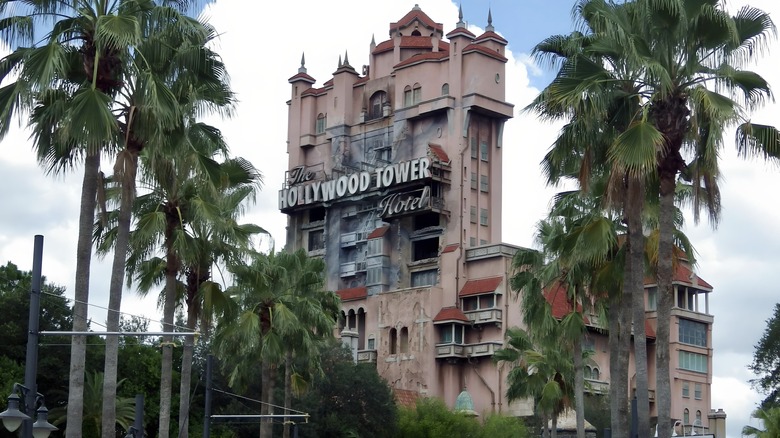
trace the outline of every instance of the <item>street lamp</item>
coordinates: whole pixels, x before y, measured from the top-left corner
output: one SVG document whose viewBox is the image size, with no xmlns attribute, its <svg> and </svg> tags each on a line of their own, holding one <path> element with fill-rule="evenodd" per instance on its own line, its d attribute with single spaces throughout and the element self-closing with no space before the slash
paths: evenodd
<svg viewBox="0 0 780 438">
<path fill-rule="evenodd" d="M 45 406 L 43 394 L 36 393 L 35 401 L 33 406 L 29 406 L 24 402 L 24 398 L 20 398 L 18 393 L 21 392 L 25 395 L 30 392 L 29 388 L 15 382 L 12 393 L 8 398 L 8 408 L 0 414 L 0 418 L 5 428 L 12 432 L 16 431 L 24 422 L 32 418 L 25 413 L 35 408 L 34 404 L 38 406 L 36 411 L 37 417 L 31 428 L 33 438 L 47 438 L 52 431 L 58 430 L 56 427 L 48 422 L 48 410 Z"/>
</svg>

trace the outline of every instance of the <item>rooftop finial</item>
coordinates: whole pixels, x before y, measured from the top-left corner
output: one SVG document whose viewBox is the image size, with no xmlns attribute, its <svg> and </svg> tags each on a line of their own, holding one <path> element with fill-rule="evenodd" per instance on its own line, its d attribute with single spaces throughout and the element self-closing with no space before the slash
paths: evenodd
<svg viewBox="0 0 780 438">
<path fill-rule="evenodd" d="M 372 35 L 372 39 L 370 45 L 372 49 L 376 46 L 375 39 L 375 37 L 373 33 Z"/>
<path fill-rule="evenodd" d="M 487 31 L 488 31 L 492 32 L 496 30 L 492 24 L 492 12 L 490 7 L 489 6 L 488 19 L 488 23 L 485 29 Z"/>
<path fill-rule="evenodd" d="M 307 73 L 307 69 L 305 67 L 305 53 L 302 52 L 301 63 L 301 64 L 298 70 L 299 73 Z"/>
<path fill-rule="evenodd" d="M 348 58 L 348 53 L 345 49 L 345 52 L 343 66 L 350 66 Z"/>
<path fill-rule="evenodd" d="M 462 4 L 460 5 L 459 6 L 459 15 L 458 13 L 459 20 L 456 24 L 456 28 L 466 28 L 465 23 L 463 20 Z"/>
<path fill-rule="evenodd" d="M 421 9 L 418 4 L 415 4 L 414 8 L 413 6 L 413 10 L 421 10 Z"/>
</svg>

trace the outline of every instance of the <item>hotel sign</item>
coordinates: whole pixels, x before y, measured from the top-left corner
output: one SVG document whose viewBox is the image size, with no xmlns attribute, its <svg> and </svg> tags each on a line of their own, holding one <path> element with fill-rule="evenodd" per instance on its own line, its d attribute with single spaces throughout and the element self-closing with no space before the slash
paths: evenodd
<svg viewBox="0 0 780 438">
<path fill-rule="evenodd" d="M 431 194 L 431 189 L 429 185 L 421 189 L 404 193 L 396 193 L 388 195 L 379 202 L 380 217 L 385 218 L 402 215 L 416 211 L 430 208 Z"/>
<path fill-rule="evenodd" d="M 430 162 L 427 156 L 378 168 L 371 172 L 365 171 L 341 176 L 335 179 L 320 181 L 313 181 L 313 173 L 308 171 L 303 165 L 290 170 L 288 183 L 290 186 L 279 191 L 279 210 L 285 210 L 293 207 L 334 201 L 349 196 L 359 195 L 371 190 L 377 190 L 391 187 L 395 185 L 425 179 L 431 177 Z M 421 193 L 416 195 L 404 194 L 392 194 L 384 198 L 380 204 L 384 215 L 385 210 L 390 215 L 413 211 L 429 204 L 426 200 L 430 200 L 430 188 L 427 188 L 427 194 L 424 200 Z"/>
</svg>

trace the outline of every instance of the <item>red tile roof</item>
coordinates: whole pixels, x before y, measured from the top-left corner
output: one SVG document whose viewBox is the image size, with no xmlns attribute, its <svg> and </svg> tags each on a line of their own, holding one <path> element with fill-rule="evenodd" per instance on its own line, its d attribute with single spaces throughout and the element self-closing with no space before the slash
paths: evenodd
<svg viewBox="0 0 780 438">
<path fill-rule="evenodd" d="M 391 50 L 395 47 L 394 46 L 393 40 L 387 40 L 380 43 L 376 46 L 372 52 L 372 54 L 376 54 Z"/>
<path fill-rule="evenodd" d="M 367 239 L 371 239 L 383 237 L 389 229 L 390 227 L 389 225 L 385 225 L 387 226 L 380 227 L 372 231 L 372 232 L 368 234 Z"/>
<path fill-rule="evenodd" d="M 363 299 L 367 297 L 367 289 L 364 285 L 360 287 L 358 287 L 343 289 L 336 291 L 336 294 L 340 297 L 342 301 L 349 301 Z"/>
<path fill-rule="evenodd" d="M 449 164 L 451 161 L 447 154 L 444 150 L 440 145 L 436 144 L 429 143 L 428 147 L 430 151 L 437 160 L 445 164 Z"/>
<path fill-rule="evenodd" d="M 443 254 L 455 251 L 456 250 L 459 248 L 460 244 L 456 243 L 455 244 L 451 244 L 447 245 L 442 249 L 441 254 Z"/>
<path fill-rule="evenodd" d="M 446 37 L 450 39 L 453 37 L 457 35 L 461 35 L 469 37 L 472 39 L 475 38 L 475 34 L 474 34 L 465 28 L 461 27 L 458 27 L 446 34 Z"/>
<path fill-rule="evenodd" d="M 459 308 L 455 307 L 443 307 L 433 320 L 434 323 L 438 322 L 455 321 L 460 321 L 468 323 L 472 322 L 466 316 Z"/>
<path fill-rule="evenodd" d="M 301 94 L 301 96 L 305 96 L 310 95 L 316 96 L 324 94 L 326 94 L 327 90 L 323 87 L 324 88 L 311 88 L 304 90 Z"/>
<path fill-rule="evenodd" d="M 475 42 L 486 41 L 484 40 L 489 40 L 491 39 L 503 44 L 507 44 L 509 42 L 508 41 L 498 34 L 492 31 L 487 31 L 475 39 Z"/>
<path fill-rule="evenodd" d="M 400 48 L 428 48 L 432 49 L 433 47 L 432 41 L 431 37 L 419 36 L 402 36 L 400 42 Z"/>
<path fill-rule="evenodd" d="M 427 52 L 414 55 L 406 60 L 402 61 L 394 66 L 395 68 L 399 68 L 425 61 L 439 61 L 448 58 L 448 52 L 441 52 Z"/>
<path fill-rule="evenodd" d="M 306 73 L 298 73 L 287 80 L 289 81 L 287 82 L 292 83 L 298 81 L 303 81 L 311 83 L 315 83 L 316 81 L 315 79 Z"/>
<path fill-rule="evenodd" d="M 712 285 L 694 273 L 688 265 L 684 262 L 681 261 L 677 263 L 673 273 L 673 283 L 679 283 L 696 287 L 702 289 L 706 289 L 710 290 L 714 289 Z M 646 277 L 644 281 L 644 285 L 653 285 L 657 284 L 657 279 L 654 277 Z"/>
<path fill-rule="evenodd" d="M 461 290 L 459 294 L 460 297 L 494 292 L 499 286 L 503 279 L 502 277 L 491 277 L 480 279 L 467 281 Z"/>
<path fill-rule="evenodd" d="M 428 15 L 418 8 L 416 8 L 407 13 L 406 15 L 397 22 L 390 23 L 390 30 L 391 32 L 402 27 L 410 24 L 416 19 L 418 20 L 428 27 L 436 30 L 443 31 L 443 24 L 434 22 Z"/>
<path fill-rule="evenodd" d="M 412 390 L 398 389 L 393 389 L 396 401 L 400 405 L 407 408 L 416 408 L 416 402 L 419 397 L 418 392 Z"/>
<path fill-rule="evenodd" d="M 507 58 L 495 51 L 483 46 L 475 44 L 470 44 L 463 49 L 463 54 L 474 52 L 478 52 L 485 55 L 501 61 L 506 62 Z"/>
<path fill-rule="evenodd" d="M 554 318 L 560 319 L 572 312 L 572 305 L 567 296 L 567 292 L 565 288 L 559 284 L 558 285 L 548 288 L 544 293 L 546 299 L 551 306 L 552 313 Z M 583 312 L 582 304 L 577 304 L 577 312 Z M 587 324 L 591 324 L 587 316 L 583 315 L 583 321 Z"/>
</svg>

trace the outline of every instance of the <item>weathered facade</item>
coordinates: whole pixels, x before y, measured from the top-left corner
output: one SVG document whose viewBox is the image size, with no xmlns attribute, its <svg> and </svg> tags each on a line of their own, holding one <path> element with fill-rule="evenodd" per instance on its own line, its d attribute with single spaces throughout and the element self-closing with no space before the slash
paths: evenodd
<svg viewBox="0 0 780 438">
<path fill-rule="evenodd" d="M 505 39 L 495 32 L 489 17 L 486 31 L 478 36 L 467 30 L 462 18 L 446 35 L 444 28 L 416 6 L 397 22 L 390 23 L 389 40 L 370 44 L 369 64 L 356 70 L 345 53 L 332 77 L 317 89 L 302 60 L 298 73 L 291 77 L 288 131 L 289 171 L 279 195 L 279 209 L 288 215 L 287 248 L 306 248 L 310 255 L 324 257 L 328 268 L 328 287 L 342 297 L 344 318 L 340 333 L 356 350 L 356 360 L 375 363 L 379 372 L 398 393 L 441 397 L 451 406 L 465 386 L 473 398 L 476 411 L 526 415 L 533 413 L 530 403 L 508 403 L 505 396 L 505 372 L 492 363 L 493 352 L 501 347 L 508 327 L 522 324 L 519 306 L 510 293 L 511 258 L 517 248 L 501 243 L 502 133 L 505 122 L 513 116 L 513 106 L 505 101 Z M 597 361 L 600 371 L 589 375 L 597 388 L 607 384 L 607 362 Z M 703 375 L 709 386 L 711 370 Z"/>
</svg>

